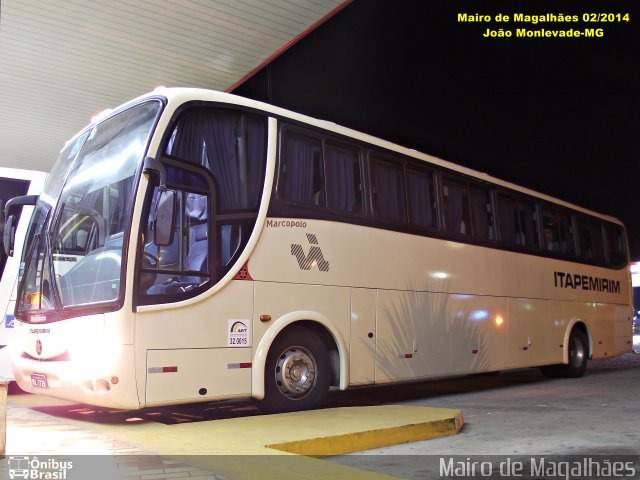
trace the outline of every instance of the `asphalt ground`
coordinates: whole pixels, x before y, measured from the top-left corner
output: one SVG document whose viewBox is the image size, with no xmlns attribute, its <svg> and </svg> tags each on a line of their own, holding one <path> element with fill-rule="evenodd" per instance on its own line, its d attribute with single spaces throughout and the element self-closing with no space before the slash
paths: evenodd
<svg viewBox="0 0 640 480">
<path fill-rule="evenodd" d="M 537 369 L 527 369 L 502 373 L 498 375 L 484 375 L 407 385 L 397 391 L 390 389 L 373 396 L 378 402 L 450 408 L 454 405 L 463 412 L 466 423 L 458 435 L 371 450 L 332 458 L 333 462 L 410 479 L 434 478 L 434 466 L 441 458 L 498 456 L 504 459 L 537 456 L 562 456 L 570 458 L 600 457 L 630 457 L 637 463 L 640 457 L 640 354 L 629 353 L 615 358 L 590 361 L 584 377 L 575 379 L 550 379 L 542 376 Z M 353 404 L 367 404 L 357 399 L 365 392 L 357 392 L 351 397 L 340 391 L 338 399 L 344 397 Z"/>
</svg>

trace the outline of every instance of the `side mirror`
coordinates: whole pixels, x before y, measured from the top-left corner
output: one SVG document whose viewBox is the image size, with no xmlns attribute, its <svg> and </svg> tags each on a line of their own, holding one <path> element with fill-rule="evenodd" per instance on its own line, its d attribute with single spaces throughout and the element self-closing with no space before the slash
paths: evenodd
<svg viewBox="0 0 640 480">
<path fill-rule="evenodd" d="M 3 242 L 5 254 L 8 256 L 13 256 L 15 243 L 16 218 L 14 215 L 10 215 L 7 219 L 5 223 L 3 235 Z"/>
<path fill-rule="evenodd" d="M 11 213 L 12 210 L 21 206 L 30 206 L 35 205 L 38 198 L 38 195 L 25 195 L 12 198 L 5 204 L 4 213 L 6 219 L 4 228 L 3 237 L 4 250 L 7 256 L 13 256 L 14 252 L 17 221 L 17 217 Z"/>
<path fill-rule="evenodd" d="M 6 202 L 5 208 L 4 210 L 5 216 L 9 216 L 12 209 L 21 206 L 31 206 L 35 205 L 38 199 L 38 195 L 23 195 L 25 196 L 20 196 L 12 198 Z"/>
<path fill-rule="evenodd" d="M 167 246 L 173 244 L 173 236 L 176 219 L 177 192 L 173 190 L 160 190 L 158 196 L 155 217 L 153 221 L 154 225 L 153 231 L 154 233 L 154 243 L 159 246 Z"/>
</svg>

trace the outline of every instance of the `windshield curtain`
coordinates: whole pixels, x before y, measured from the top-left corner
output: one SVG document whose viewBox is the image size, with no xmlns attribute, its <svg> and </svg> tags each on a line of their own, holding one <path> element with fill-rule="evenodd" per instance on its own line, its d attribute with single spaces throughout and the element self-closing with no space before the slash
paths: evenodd
<svg viewBox="0 0 640 480">
<path fill-rule="evenodd" d="M 245 114 L 231 110 L 208 108 L 194 108 L 182 114 L 173 133 L 166 151 L 168 155 L 205 168 L 211 172 L 215 179 L 218 192 L 218 206 L 221 212 L 244 210 L 256 210 L 259 204 L 264 176 L 264 163 L 265 127 L 263 118 Z"/>
<path fill-rule="evenodd" d="M 103 121 L 86 134 L 80 148 L 72 147 L 68 157 L 75 157 L 70 167 L 54 169 L 48 182 L 50 189 L 45 193 L 42 204 L 49 199 L 55 210 L 52 216 L 46 207 L 36 208 L 32 225 L 34 239 L 25 268 L 24 280 L 18 306 L 18 311 L 40 311 L 115 302 L 120 298 L 123 279 L 123 253 L 126 245 L 125 234 L 130 223 L 135 192 L 135 177 L 145 153 L 150 135 L 161 106 L 158 100 L 135 106 Z M 38 232 L 43 230 L 37 224 L 49 225 L 45 235 Z M 67 157 L 59 163 L 68 164 Z M 70 155 L 74 149 L 78 154 Z"/>
</svg>

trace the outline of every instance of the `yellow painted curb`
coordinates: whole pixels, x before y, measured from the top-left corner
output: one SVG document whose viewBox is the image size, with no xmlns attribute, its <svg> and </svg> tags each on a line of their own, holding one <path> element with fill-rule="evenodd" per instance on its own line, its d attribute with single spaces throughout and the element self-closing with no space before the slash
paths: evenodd
<svg viewBox="0 0 640 480">
<path fill-rule="evenodd" d="M 353 452 L 381 448 L 387 446 L 424 440 L 455 434 L 460 430 L 455 428 L 456 421 L 447 420 L 426 424 L 408 425 L 400 427 L 360 432 L 330 437 L 319 437 L 306 440 L 267 445 L 268 448 L 279 450 L 300 455 L 319 457 L 335 456 Z"/>
<path fill-rule="evenodd" d="M 48 406 L 56 410 L 55 418 L 90 431 L 101 431 L 111 437 L 164 457 L 180 459 L 186 463 L 237 480 L 261 478 L 278 480 L 308 478 L 333 480 L 337 478 L 370 479 L 390 479 L 389 475 L 357 469 L 311 457 L 324 457 L 456 434 L 464 424 L 461 410 L 397 405 L 334 408 L 272 415 L 240 417 L 169 425 L 146 420 L 135 423 L 129 422 L 136 412 L 115 413 L 107 422 L 92 421 L 76 412 L 79 406 L 42 397 L 10 398 L 11 403 L 46 413 Z M 28 425 L 14 427 L 29 430 Z"/>
<path fill-rule="evenodd" d="M 461 410 L 427 408 L 422 407 L 384 406 L 382 407 L 355 407 L 340 409 L 332 409 L 331 416 L 332 425 L 326 425 L 315 432 L 323 432 L 320 436 L 279 443 L 272 443 L 265 445 L 270 448 L 300 455 L 317 457 L 334 456 L 354 452 L 457 434 L 464 424 Z M 304 432 L 308 435 L 311 431 L 306 427 Z"/>
</svg>

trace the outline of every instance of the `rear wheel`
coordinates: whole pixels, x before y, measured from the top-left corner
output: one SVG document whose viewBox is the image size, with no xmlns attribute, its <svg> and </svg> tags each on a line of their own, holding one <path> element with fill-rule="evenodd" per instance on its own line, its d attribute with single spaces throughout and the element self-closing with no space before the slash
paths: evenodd
<svg viewBox="0 0 640 480">
<path fill-rule="evenodd" d="M 258 402 L 259 407 L 267 413 L 277 413 L 289 411 L 298 411 L 316 408 L 324 399 L 328 391 L 331 377 L 329 358 L 326 347 L 322 341 L 312 330 L 301 327 L 294 327 L 282 333 L 275 340 L 268 354 L 265 371 L 265 398 Z"/>
<path fill-rule="evenodd" d="M 569 364 L 564 364 L 540 367 L 544 375 L 550 377 L 556 377 L 575 378 L 583 376 L 586 369 L 588 357 L 588 339 L 586 334 L 583 330 L 574 328 L 570 334 L 569 343 Z"/>
</svg>

